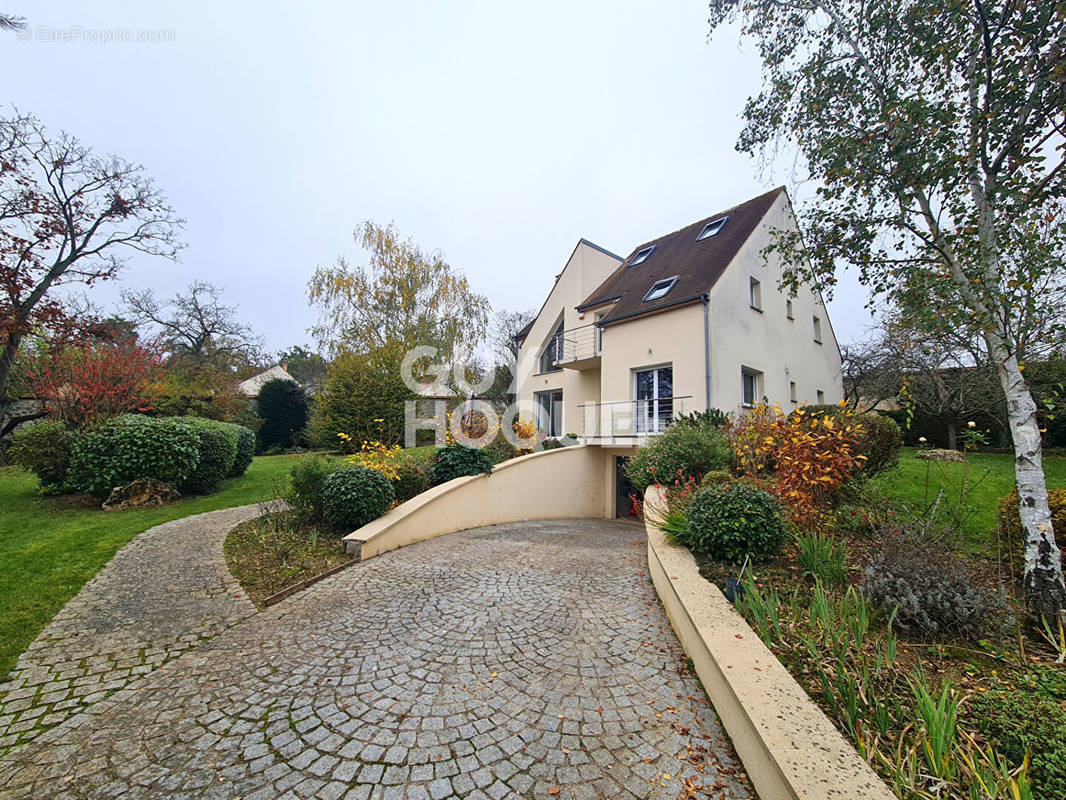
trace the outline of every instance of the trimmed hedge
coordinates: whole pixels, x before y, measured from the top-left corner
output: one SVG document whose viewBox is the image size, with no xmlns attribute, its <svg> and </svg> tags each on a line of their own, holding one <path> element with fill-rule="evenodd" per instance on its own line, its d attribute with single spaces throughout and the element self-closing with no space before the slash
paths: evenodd
<svg viewBox="0 0 1066 800">
<path fill-rule="evenodd" d="M 779 502 L 769 494 L 747 483 L 735 482 L 705 486 L 697 491 L 685 510 L 690 529 L 687 541 L 681 541 L 696 554 L 719 560 L 739 563 L 749 554 L 754 561 L 762 560 L 779 550 L 787 535 L 783 511 Z"/>
<path fill-rule="evenodd" d="M 73 490 L 86 492 L 103 500 L 113 488 L 140 478 L 154 478 L 176 487 L 185 485 L 200 461 L 200 438 L 194 428 L 175 418 L 155 419 L 140 415 L 124 415 L 108 421 L 95 430 L 81 436 L 72 447 L 68 484 Z"/>
<path fill-rule="evenodd" d="M 245 473 L 254 459 L 256 446 L 256 435 L 254 431 L 243 425 L 232 423 L 237 429 L 237 444 L 236 453 L 232 468 L 228 476 L 232 478 L 239 477 Z"/>
<path fill-rule="evenodd" d="M 236 458 L 239 437 L 237 426 L 197 417 L 185 417 L 178 420 L 195 431 L 198 437 L 199 457 L 197 465 L 181 487 L 182 491 L 199 494 L 209 494 L 216 490 L 223 479 L 227 478 L 233 470 Z"/>
<path fill-rule="evenodd" d="M 379 472 L 362 466 L 351 466 L 332 472 L 324 478 L 320 495 L 323 515 L 326 522 L 338 528 L 356 529 L 383 515 L 388 509 L 395 497 L 392 482 Z"/>
<path fill-rule="evenodd" d="M 54 493 L 61 491 L 66 481 L 75 435 L 60 421 L 44 420 L 17 430 L 13 436 L 13 443 L 8 453 L 13 462 L 36 475 L 41 492 Z"/>
<path fill-rule="evenodd" d="M 459 444 L 454 444 L 435 450 L 434 459 L 429 470 L 430 483 L 435 486 L 459 477 L 476 475 L 484 473 L 491 473 L 493 466 L 492 460 L 483 450 L 472 448 Z"/>
</svg>

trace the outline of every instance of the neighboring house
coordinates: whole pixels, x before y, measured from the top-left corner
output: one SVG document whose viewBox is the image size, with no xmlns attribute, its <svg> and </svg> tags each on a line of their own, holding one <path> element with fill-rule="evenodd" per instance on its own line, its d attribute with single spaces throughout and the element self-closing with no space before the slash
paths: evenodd
<svg viewBox="0 0 1066 800">
<path fill-rule="evenodd" d="M 788 194 L 782 187 L 639 246 L 625 259 L 581 239 L 535 319 L 518 336 L 518 402 L 525 415 L 533 414 L 545 436 L 577 435 L 585 443 L 618 449 L 609 454 L 624 456 L 632 447 L 669 426 L 676 415 L 716 408 L 736 414 L 766 399 L 786 411 L 804 404 L 838 403 L 842 398 L 840 353 L 822 298 L 815 287 L 804 287 L 794 299 L 778 289 L 782 274 L 781 257 L 763 254 L 774 229 L 796 229 Z"/>
<path fill-rule="evenodd" d="M 298 383 L 287 371 L 287 364 L 274 366 L 258 374 L 239 383 L 236 390 L 238 395 L 249 398 L 256 398 L 264 384 L 275 379 L 287 380 Z"/>
</svg>

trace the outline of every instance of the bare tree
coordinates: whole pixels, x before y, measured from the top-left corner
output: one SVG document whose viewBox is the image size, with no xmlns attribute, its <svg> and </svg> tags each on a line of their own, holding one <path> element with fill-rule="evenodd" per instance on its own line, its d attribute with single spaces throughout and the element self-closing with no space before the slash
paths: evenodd
<svg viewBox="0 0 1066 800">
<path fill-rule="evenodd" d="M 212 363 L 219 366 L 230 366 L 242 363 L 256 363 L 261 357 L 262 340 L 255 336 L 250 326 L 237 320 L 237 306 L 226 305 L 223 301 L 221 288 L 203 281 L 193 281 L 185 294 L 177 294 L 170 300 L 159 300 L 151 290 L 125 291 L 122 296 L 130 315 L 139 325 L 149 327 L 156 333 L 171 358 L 190 361 L 197 364 Z"/>
<path fill-rule="evenodd" d="M 532 310 L 519 311 L 499 310 L 493 315 L 489 338 L 489 343 L 493 350 L 493 354 L 497 364 L 509 364 L 517 359 L 518 347 L 515 337 L 536 315 Z"/>
<path fill-rule="evenodd" d="M 12 369 L 23 337 L 36 327 L 69 323 L 74 312 L 55 290 L 70 283 L 88 285 L 115 277 L 125 263 L 124 254 L 135 251 L 174 259 L 182 246 L 177 238 L 183 224 L 143 167 L 116 156 L 98 156 L 65 132 L 53 138 L 35 117 L 17 114 L 10 119 L 0 119 L 0 417 L 8 403 Z"/>
</svg>

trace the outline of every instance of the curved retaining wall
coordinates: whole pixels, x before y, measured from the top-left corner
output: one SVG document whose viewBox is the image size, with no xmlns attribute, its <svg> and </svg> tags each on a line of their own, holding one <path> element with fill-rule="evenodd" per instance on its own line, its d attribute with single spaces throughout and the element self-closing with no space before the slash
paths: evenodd
<svg viewBox="0 0 1066 800">
<path fill-rule="evenodd" d="M 660 528 L 647 522 L 649 572 L 674 630 L 689 657 L 761 798 L 768 800 L 894 800 L 895 796 L 859 755 L 729 603 L 719 589 L 701 576 L 694 558 L 687 549 L 667 544 Z M 645 495 L 648 508 L 665 509 L 664 491 L 650 486 Z"/>
<path fill-rule="evenodd" d="M 426 491 L 397 507 L 382 517 L 343 537 L 345 550 L 362 560 L 408 544 L 452 532 L 494 524 L 528 520 L 572 518 L 602 518 L 604 514 L 605 475 L 603 451 L 598 447 L 573 446 L 522 456 L 497 465 L 491 474 L 459 478 Z"/>
</svg>

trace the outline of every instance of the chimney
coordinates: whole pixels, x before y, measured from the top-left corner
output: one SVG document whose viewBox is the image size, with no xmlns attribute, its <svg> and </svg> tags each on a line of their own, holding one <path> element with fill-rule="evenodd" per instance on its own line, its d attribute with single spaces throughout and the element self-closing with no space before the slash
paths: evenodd
<svg viewBox="0 0 1066 800">
<path fill-rule="evenodd" d="M 284 370 L 282 371 L 288 372 L 288 362 L 282 362 L 280 366 Z"/>
</svg>

